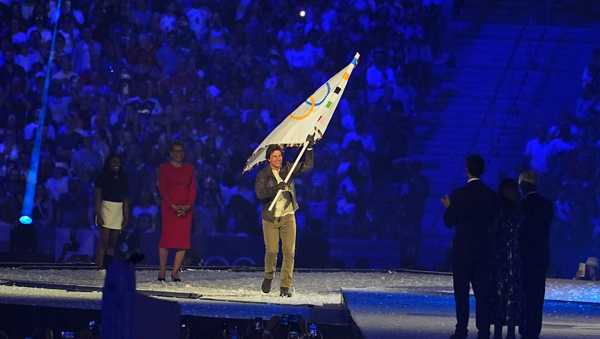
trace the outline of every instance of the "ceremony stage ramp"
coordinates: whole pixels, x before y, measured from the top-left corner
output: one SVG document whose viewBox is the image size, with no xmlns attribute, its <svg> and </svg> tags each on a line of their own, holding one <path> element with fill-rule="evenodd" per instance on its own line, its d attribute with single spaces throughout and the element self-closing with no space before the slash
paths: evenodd
<svg viewBox="0 0 600 339">
<path fill-rule="evenodd" d="M 323 338 L 447 338 L 455 325 L 451 275 L 450 274 L 410 271 L 381 271 L 297 270 L 295 277 L 295 295 L 291 298 L 278 297 L 279 285 L 275 279 L 272 293 L 265 295 L 260 291 L 261 271 L 254 268 L 226 269 L 188 269 L 181 273 L 182 283 L 156 282 L 157 270 L 153 267 L 144 266 L 136 268 L 137 292 L 158 299 L 174 301 L 180 306 L 182 323 L 189 327 L 200 326 L 205 329 L 258 318 L 267 319 L 284 315 L 292 315 L 300 317 L 309 323 L 316 323 L 323 334 Z M 63 327 L 78 327 L 92 320 L 100 321 L 101 293 L 105 273 L 87 265 L 5 264 L 0 269 L 0 308 L 2 314 L 11 314 L 15 321 L 23 322 L 23 317 L 30 319 L 29 326 L 47 325 L 70 319 Z M 548 279 L 542 338 L 600 338 L 600 282 Z M 3 316 L 0 329 L 10 329 L 10 317 Z M 470 326 L 471 334 L 475 338 L 474 321 L 472 317 Z"/>
</svg>

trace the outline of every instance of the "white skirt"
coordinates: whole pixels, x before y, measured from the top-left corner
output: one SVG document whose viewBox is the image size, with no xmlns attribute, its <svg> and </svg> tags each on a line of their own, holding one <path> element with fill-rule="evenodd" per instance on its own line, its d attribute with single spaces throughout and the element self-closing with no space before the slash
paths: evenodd
<svg viewBox="0 0 600 339">
<path fill-rule="evenodd" d="M 101 216 L 104 222 L 101 226 L 105 228 L 116 230 L 122 230 L 123 214 L 123 202 L 117 202 L 105 201 L 103 200 L 101 204 Z"/>
</svg>

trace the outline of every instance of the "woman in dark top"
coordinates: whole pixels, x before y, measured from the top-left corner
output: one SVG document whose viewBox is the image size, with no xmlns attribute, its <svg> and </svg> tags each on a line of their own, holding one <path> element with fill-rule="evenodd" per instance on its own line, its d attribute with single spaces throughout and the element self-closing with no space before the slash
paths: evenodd
<svg viewBox="0 0 600 339">
<path fill-rule="evenodd" d="M 100 229 L 100 239 L 97 245 L 96 256 L 96 263 L 99 268 L 103 268 L 109 265 L 113 255 L 121 230 L 127 225 L 129 213 L 128 188 L 128 182 L 121 165 L 121 157 L 115 154 L 108 156 L 101 174 L 97 178 L 95 184 L 95 200 L 96 222 Z"/>
<path fill-rule="evenodd" d="M 518 239 L 520 218 L 519 209 L 520 196 L 517 181 L 510 179 L 506 179 L 501 182 L 498 193 L 500 204 L 500 215 L 495 228 L 495 265 L 496 269 L 495 282 L 495 291 L 493 303 L 494 307 L 494 317 L 495 339 L 502 339 L 502 326 L 507 325 L 507 339 L 515 339 L 515 327 L 519 318 L 520 282 L 520 266 L 519 243 Z"/>
</svg>

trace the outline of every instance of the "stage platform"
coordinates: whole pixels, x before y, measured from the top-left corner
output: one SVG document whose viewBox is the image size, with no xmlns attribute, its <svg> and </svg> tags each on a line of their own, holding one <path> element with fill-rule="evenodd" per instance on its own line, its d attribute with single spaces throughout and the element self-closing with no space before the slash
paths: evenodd
<svg viewBox="0 0 600 339">
<path fill-rule="evenodd" d="M 407 338 L 447 339 L 452 332 L 456 322 L 455 317 L 453 294 L 443 293 L 398 293 L 390 290 L 386 291 L 370 289 L 344 289 L 343 293 L 345 306 L 349 309 L 353 320 L 365 339 Z M 600 304 L 546 300 L 544 310 L 544 320 L 542 334 L 542 338 L 555 339 L 600 338 Z M 472 339 L 476 337 L 475 321 L 474 314 L 471 314 L 469 329 Z M 471 298 L 471 313 L 474 311 L 474 298 Z"/>
<path fill-rule="evenodd" d="M 446 338 L 454 327 L 454 310 L 451 275 L 425 272 L 393 271 L 333 271 L 297 270 L 295 278 L 295 295 L 291 298 L 278 297 L 279 284 L 274 282 L 273 293 L 265 295 L 259 289 L 263 274 L 254 268 L 236 269 L 188 269 L 181 274 L 182 283 L 156 282 L 157 270 L 151 267 L 139 267 L 136 274 L 138 292 L 180 303 L 182 316 L 228 319 L 253 319 L 259 317 L 265 319 L 284 314 L 300 315 L 309 322 L 346 328 L 353 328 L 364 338 Z M 99 310 L 104 273 L 85 265 L 4 265 L 0 270 L 0 304 L 86 310 Z M 581 281 L 548 279 L 543 337 L 552 338 L 575 338 L 600 337 L 600 283 Z"/>
</svg>

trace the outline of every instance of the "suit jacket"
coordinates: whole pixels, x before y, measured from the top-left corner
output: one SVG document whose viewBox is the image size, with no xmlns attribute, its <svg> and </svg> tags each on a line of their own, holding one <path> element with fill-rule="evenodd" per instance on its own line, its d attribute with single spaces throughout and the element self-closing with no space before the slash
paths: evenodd
<svg viewBox="0 0 600 339">
<path fill-rule="evenodd" d="M 521 253 L 523 264 L 533 268 L 538 268 L 546 270 L 549 259 L 549 243 L 550 229 L 554 214 L 553 203 L 539 194 L 534 192 L 523 198 L 521 205 L 522 220 L 520 230 L 520 235 Z"/>
<path fill-rule="evenodd" d="M 450 206 L 445 210 L 444 219 L 447 226 L 455 228 L 454 243 L 454 250 L 455 256 L 470 256 L 480 254 L 491 254 L 491 233 L 494 227 L 494 223 L 498 213 L 498 203 L 496 193 L 480 180 L 474 180 L 464 186 L 457 189 L 450 194 Z"/>
<path fill-rule="evenodd" d="M 257 174 L 255 182 L 255 191 L 257 198 L 262 203 L 262 219 L 273 222 L 274 218 L 274 208 L 272 211 L 268 211 L 268 209 L 277 192 L 277 180 L 273 174 L 270 165 L 266 164 Z M 297 174 L 306 172 L 312 169 L 314 165 L 314 158 L 312 150 L 307 150 L 304 155 L 302 160 L 297 166 L 289 182 L 290 188 L 290 195 L 294 210 L 298 210 L 298 204 L 296 198 L 294 181 L 293 179 Z M 280 170 L 279 175 L 284 181 L 292 165 L 290 162 L 286 162 Z"/>
</svg>

